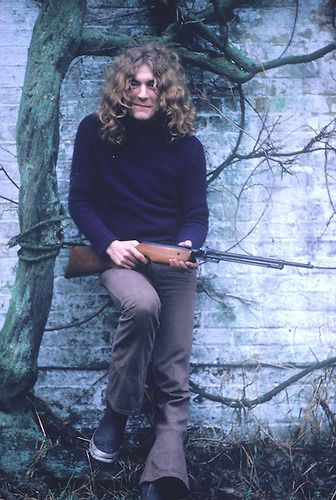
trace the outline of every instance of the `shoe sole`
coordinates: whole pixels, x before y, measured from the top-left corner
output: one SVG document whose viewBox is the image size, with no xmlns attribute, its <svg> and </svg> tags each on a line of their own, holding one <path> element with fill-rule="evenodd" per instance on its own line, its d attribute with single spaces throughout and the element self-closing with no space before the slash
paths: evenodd
<svg viewBox="0 0 336 500">
<path fill-rule="evenodd" d="M 119 450 L 113 453 L 107 453 L 102 451 L 98 449 L 94 443 L 93 439 L 94 435 L 90 441 L 89 448 L 89 452 L 92 458 L 93 458 L 98 461 L 106 463 L 112 463 L 116 461 L 118 457 L 119 453 Z"/>
</svg>

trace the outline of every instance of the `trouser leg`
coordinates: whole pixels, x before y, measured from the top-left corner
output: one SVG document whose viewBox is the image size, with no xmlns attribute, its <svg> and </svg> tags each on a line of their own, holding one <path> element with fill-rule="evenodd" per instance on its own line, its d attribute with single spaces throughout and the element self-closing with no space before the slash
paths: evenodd
<svg viewBox="0 0 336 500">
<path fill-rule="evenodd" d="M 120 309 L 121 313 L 114 340 L 107 386 L 107 399 L 112 408 L 119 413 L 132 414 L 140 412 L 142 405 L 147 371 L 154 344 L 156 331 L 158 330 L 161 304 L 158 294 L 147 277 L 140 272 L 132 270 L 112 268 L 102 274 L 101 281 L 110 293 L 113 303 Z"/>
<path fill-rule="evenodd" d="M 163 477 L 174 477 L 180 479 L 188 488 L 188 479 L 183 444 L 184 434 L 187 426 L 189 401 L 189 364 L 191 351 L 196 284 L 195 272 L 185 272 L 175 271 L 167 266 L 155 265 L 151 277 L 152 281 L 159 295 L 162 306 L 159 332 L 157 332 L 153 349 L 152 358 L 155 392 L 156 423 L 155 428 L 156 438 L 153 446 L 147 458 L 145 468 L 140 482 L 153 481 Z"/>
</svg>

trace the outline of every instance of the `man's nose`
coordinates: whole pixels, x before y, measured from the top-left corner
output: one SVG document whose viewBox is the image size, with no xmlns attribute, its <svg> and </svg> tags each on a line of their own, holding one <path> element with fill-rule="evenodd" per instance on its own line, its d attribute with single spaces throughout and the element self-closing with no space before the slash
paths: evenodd
<svg viewBox="0 0 336 500">
<path fill-rule="evenodd" d="M 148 96 L 148 90 L 147 85 L 143 84 L 139 86 L 138 97 L 142 99 L 146 99 Z"/>
</svg>

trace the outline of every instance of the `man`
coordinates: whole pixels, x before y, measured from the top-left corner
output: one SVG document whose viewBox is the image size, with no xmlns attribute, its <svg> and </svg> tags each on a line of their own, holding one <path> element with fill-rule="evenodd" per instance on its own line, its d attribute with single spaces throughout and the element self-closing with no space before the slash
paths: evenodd
<svg viewBox="0 0 336 500">
<path fill-rule="evenodd" d="M 172 259 L 168 265 L 149 262 L 136 248 L 140 241 L 175 244 L 187 247 L 200 247 L 206 239 L 208 219 L 205 160 L 202 145 L 192 134 L 194 115 L 177 55 L 165 47 L 147 45 L 126 50 L 117 60 L 108 74 L 100 110 L 82 121 L 77 132 L 72 165 L 69 202 L 70 213 L 77 226 L 90 241 L 98 254 L 112 259 L 113 267 L 101 274 L 101 280 L 121 314 L 114 340 L 107 389 L 107 409 L 90 442 L 90 453 L 94 459 L 112 463 L 117 457 L 128 415 L 138 414 L 142 407 L 146 379 L 149 363 L 153 374 L 155 415 L 155 439 L 140 480 L 140 498 L 153 500 L 183 498 L 188 492 L 188 478 L 183 447 L 183 437 L 187 426 L 189 389 L 188 378 L 192 336 L 197 264 Z"/>
</svg>

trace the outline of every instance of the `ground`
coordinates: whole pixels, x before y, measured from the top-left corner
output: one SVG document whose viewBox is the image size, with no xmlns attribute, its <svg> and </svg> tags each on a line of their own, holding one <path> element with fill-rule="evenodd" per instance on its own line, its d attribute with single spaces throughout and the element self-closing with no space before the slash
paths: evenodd
<svg viewBox="0 0 336 500">
<path fill-rule="evenodd" d="M 191 491 L 190 500 L 232 500 L 236 499 L 303 500 L 336 500 L 336 440 L 331 436 L 307 446 L 298 439 L 295 444 L 277 441 L 271 438 L 232 443 L 227 445 L 225 435 L 217 429 L 209 430 L 190 428 L 186 440 L 186 451 L 191 480 Z M 9 500 L 66 500 L 137 500 L 137 486 L 146 455 L 151 443 L 151 429 L 141 431 L 126 438 L 118 463 L 114 465 L 99 464 L 87 455 L 88 435 L 77 433 L 65 426 L 59 436 L 53 422 L 52 426 L 45 425 L 47 437 L 36 453 L 36 459 L 25 476 L 18 479 L 0 476 L 0 499 Z"/>
</svg>

